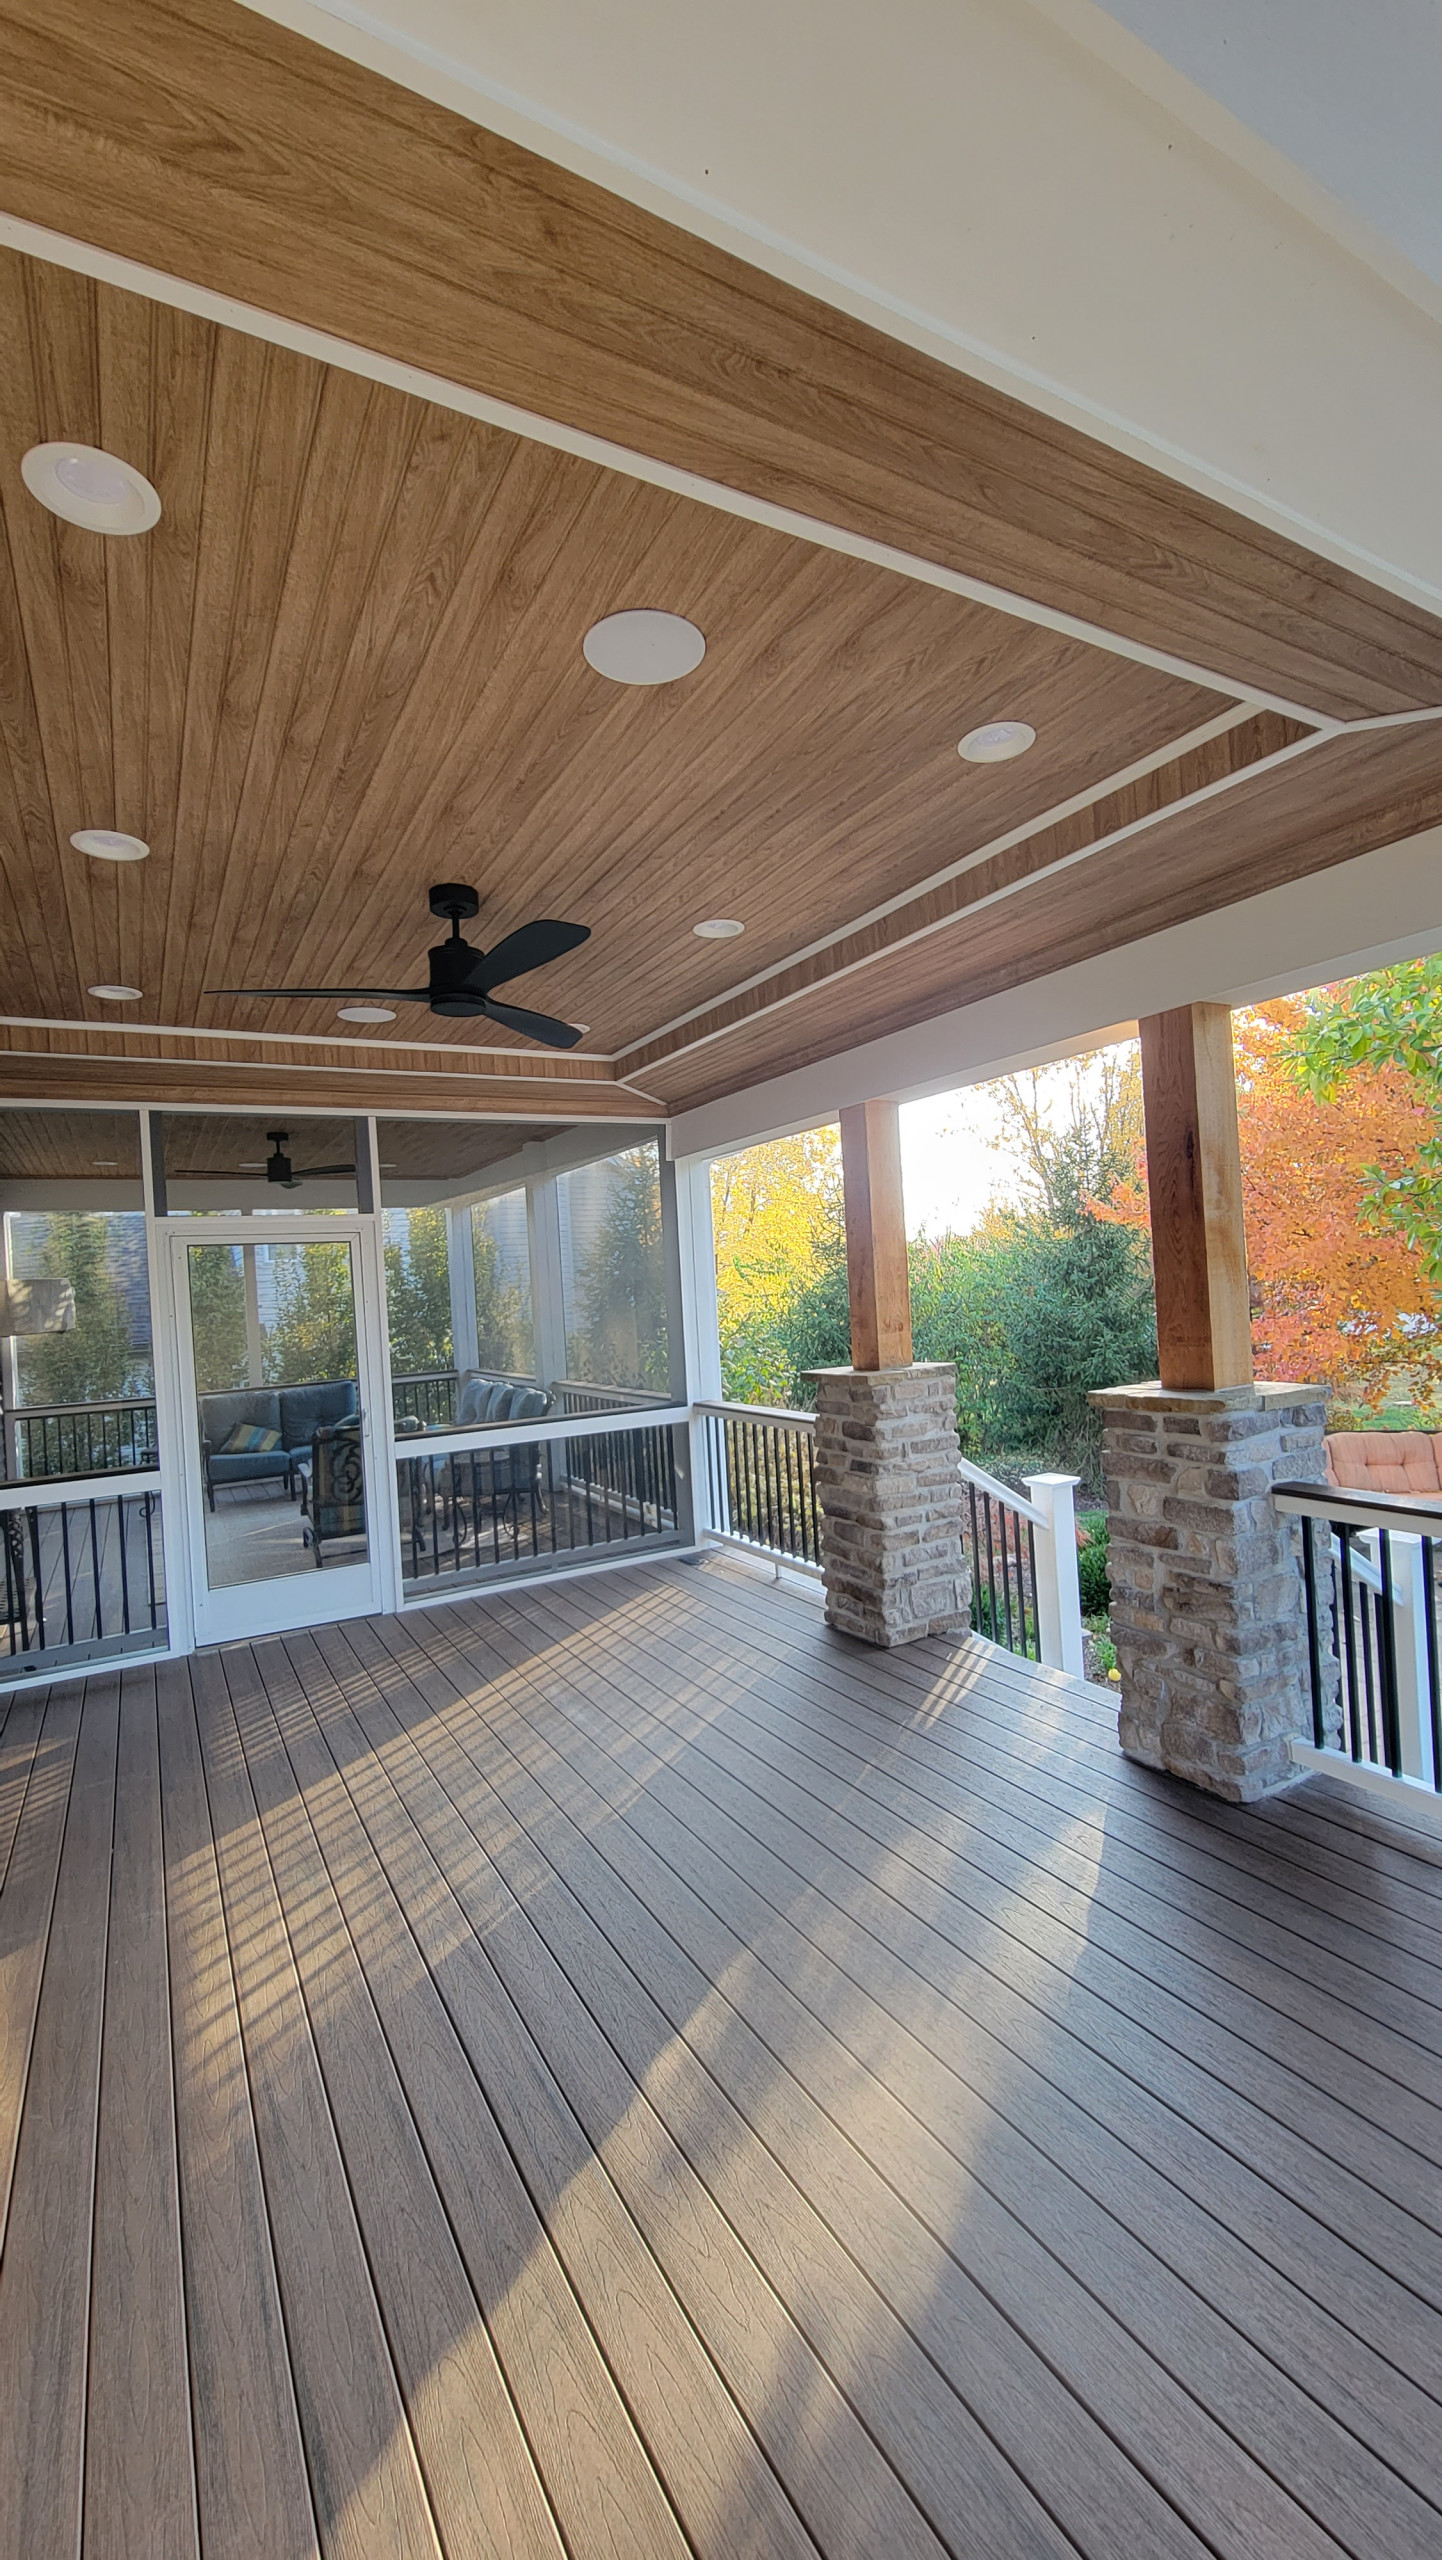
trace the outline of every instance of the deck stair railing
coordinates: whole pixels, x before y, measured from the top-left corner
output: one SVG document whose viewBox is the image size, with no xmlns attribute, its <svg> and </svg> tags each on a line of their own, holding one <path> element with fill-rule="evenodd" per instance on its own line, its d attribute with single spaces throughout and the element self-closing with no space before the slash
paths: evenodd
<svg viewBox="0 0 1442 2560">
<path fill-rule="evenodd" d="M 9 1674 L 23 1676 L 115 1655 L 165 1648 L 167 1636 L 158 1472 L 123 1490 L 103 1477 L 0 1489 L 0 1556 L 3 1560 L 4 1621 L 0 1633 L 0 1659 Z"/>
<path fill-rule="evenodd" d="M 1042 1663 L 1081 1675 L 1084 1668 L 1074 1505 L 1075 1477 L 1040 1473 L 1026 1478 L 1024 1495 L 964 1457 L 960 1461 L 964 1500 L 963 1539 L 972 1567 L 972 1622 L 977 1631 L 1005 1648 Z"/>
<path fill-rule="evenodd" d="M 1419 1790 L 1434 1801 L 1442 1796 L 1442 1643 L 1439 1639 L 1438 1567 L 1442 1557 L 1442 1503 L 1414 1497 L 1355 1492 L 1327 1485 L 1291 1483 L 1273 1489 L 1278 1510 L 1303 1521 L 1301 1569 L 1305 1612 L 1311 1733 L 1292 1742 L 1293 1757 L 1306 1766 L 1366 1784 L 1376 1791 Z"/>
</svg>

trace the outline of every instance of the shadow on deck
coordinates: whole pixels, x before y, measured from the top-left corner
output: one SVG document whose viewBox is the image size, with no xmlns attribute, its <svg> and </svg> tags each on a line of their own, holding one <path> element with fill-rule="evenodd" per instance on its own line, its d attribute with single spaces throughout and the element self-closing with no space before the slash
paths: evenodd
<svg viewBox="0 0 1442 2560">
<path fill-rule="evenodd" d="M 1421 2560 L 1442 2546 L 1442 1860 L 1422 1841 L 1314 1785 L 1250 1812 L 1207 1803 L 1122 1761 L 1098 1693 L 970 1642 L 878 1655 L 826 1633 L 815 1601 L 731 1559 L 512 1592 L 15 1695 L 0 1737 L 0 2182 L 0 2554 L 530 2555 L 931 2556 Z"/>
</svg>

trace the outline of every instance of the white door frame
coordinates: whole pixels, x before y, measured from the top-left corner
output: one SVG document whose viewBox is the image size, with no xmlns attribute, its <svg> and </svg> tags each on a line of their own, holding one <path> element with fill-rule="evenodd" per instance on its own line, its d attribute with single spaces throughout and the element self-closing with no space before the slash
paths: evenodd
<svg viewBox="0 0 1442 2560">
<path fill-rule="evenodd" d="M 183 1487 L 184 1542 L 190 1642 L 208 1645 L 391 1610 L 400 1594 L 400 1548 L 387 1349 L 383 1258 L 377 1217 L 369 1214 L 313 1215 L 298 1214 L 257 1219 L 199 1215 L 156 1221 L 170 1248 L 163 1256 L 166 1329 L 172 1348 L 177 1479 Z M 365 1474 L 368 1555 L 365 1562 L 211 1590 L 207 1578 L 204 1481 L 197 1427 L 198 1414 L 186 1255 L 191 1245 L 247 1245 L 343 1241 L 351 1248 L 355 1293 L 358 1386 Z M 172 1623 L 172 1643 L 181 1632 Z"/>
</svg>

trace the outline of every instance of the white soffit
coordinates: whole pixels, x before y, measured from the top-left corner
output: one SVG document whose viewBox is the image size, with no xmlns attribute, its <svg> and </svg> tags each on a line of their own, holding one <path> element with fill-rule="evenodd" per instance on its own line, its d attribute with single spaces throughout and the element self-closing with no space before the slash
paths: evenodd
<svg viewBox="0 0 1442 2560">
<path fill-rule="evenodd" d="M 1350 55 L 1339 34 L 1344 0 L 1278 0 L 1308 100 L 1326 90 L 1327 110 L 1275 107 L 1286 46 L 1274 27 L 1255 131 L 1226 102 L 1253 93 L 1248 57 L 1217 69 L 1248 0 L 1224 0 L 1226 25 L 1208 42 L 1171 40 L 1183 0 L 1035 0 L 735 0 L 722 12 L 693 0 L 564 0 L 526 11 L 499 0 L 248 0 L 264 14 L 434 98 L 834 303 L 1432 606 L 1442 602 L 1442 531 L 1433 423 L 1442 410 L 1442 291 L 1418 264 L 1438 215 L 1402 220 L 1407 174 L 1362 183 L 1381 109 L 1409 84 L 1407 48 L 1388 45 L 1405 0 L 1357 14 L 1375 54 L 1354 132 L 1345 123 Z"/>
</svg>

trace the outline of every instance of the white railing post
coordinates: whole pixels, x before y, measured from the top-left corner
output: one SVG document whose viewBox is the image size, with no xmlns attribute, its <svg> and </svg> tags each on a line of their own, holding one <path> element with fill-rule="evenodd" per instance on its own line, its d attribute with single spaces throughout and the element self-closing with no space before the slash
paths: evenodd
<svg viewBox="0 0 1442 2560">
<path fill-rule="evenodd" d="M 1071 1475 L 1043 1474 L 1023 1478 L 1030 1498 L 1043 1519 L 1034 1528 L 1039 1657 L 1042 1663 L 1081 1676 L 1084 1671 L 1084 1649 L 1078 1578 L 1074 1492 L 1079 1479 Z"/>
<path fill-rule="evenodd" d="M 1427 1650 L 1427 1616 L 1428 1596 L 1422 1538 L 1417 1535 L 1393 1532 L 1391 1538 L 1392 1623 L 1396 1658 L 1398 1734 L 1402 1775 L 1433 1783 L 1429 1704 L 1430 1690 Z"/>
</svg>

